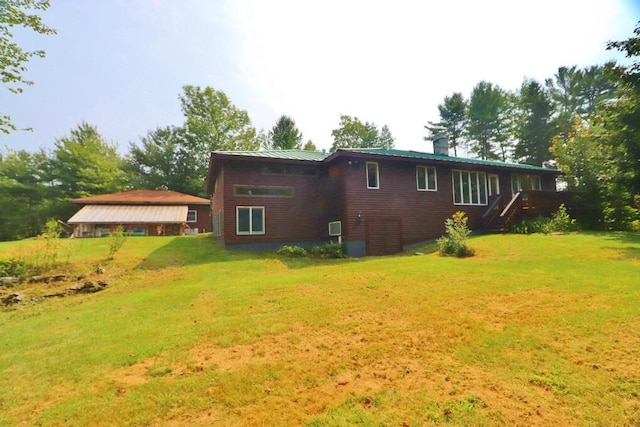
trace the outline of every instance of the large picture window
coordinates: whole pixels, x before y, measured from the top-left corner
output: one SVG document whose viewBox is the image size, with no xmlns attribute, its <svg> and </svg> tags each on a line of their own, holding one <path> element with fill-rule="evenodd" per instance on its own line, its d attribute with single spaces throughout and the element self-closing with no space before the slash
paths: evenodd
<svg viewBox="0 0 640 427">
<path fill-rule="evenodd" d="M 437 189 L 436 169 L 433 167 L 417 166 L 416 170 L 417 188 L 418 191 L 436 191 Z"/>
<path fill-rule="evenodd" d="M 265 207 L 249 206 L 238 206 L 236 209 L 236 229 L 238 235 L 258 235 L 265 234 Z"/>
<path fill-rule="evenodd" d="M 465 205 L 487 205 L 487 187 L 486 174 L 483 172 L 475 172 L 469 171 L 453 170 L 453 182 L 454 204 Z"/>
<path fill-rule="evenodd" d="M 378 163 L 372 162 L 366 162 L 366 169 L 367 189 L 379 189 L 379 174 Z"/>
</svg>

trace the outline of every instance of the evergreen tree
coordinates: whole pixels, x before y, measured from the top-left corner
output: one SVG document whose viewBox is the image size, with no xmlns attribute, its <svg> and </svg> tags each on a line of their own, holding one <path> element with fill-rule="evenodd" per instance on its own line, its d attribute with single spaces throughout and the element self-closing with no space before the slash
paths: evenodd
<svg viewBox="0 0 640 427">
<path fill-rule="evenodd" d="M 51 186 L 52 179 L 49 170 L 49 159 L 47 153 L 42 150 L 32 153 L 23 150 L 19 151 L 10 150 L 4 156 L 0 156 L 0 201 L 0 240 L 12 240 L 35 236 L 42 232 L 45 223 L 53 214 L 53 205 L 57 202 Z"/>
<path fill-rule="evenodd" d="M 189 187 L 190 166 L 189 159 L 184 157 L 185 150 L 181 149 L 184 142 L 184 136 L 181 128 L 169 126 L 147 132 L 146 136 L 141 138 L 141 146 L 131 143 L 126 165 L 130 184 L 133 188 L 150 189 L 164 189 L 187 193 L 193 193 L 194 189 Z M 197 195 L 203 189 L 198 189 Z"/>
<path fill-rule="evenodd" d="M 553 106 L 548 94 L 536 80 L 525 80 L 519 90 L 517 102 L 518 106 L 517 123 L 515 133 L 518 143 L 515 148 L 514 156 L 518 162 L 541 166 L 543 162 L 553 159 L 549 149 L 556 132 L 556 127 L 552 118 Z"/>
<path fill-rule="evenodd" d="M 118 153 L 115 145 L 108 144 L 95 127 L 83 122 L 76 128 L 71 130 L 70 135 L 56 140 L 51 163 L 51 172 L 55 178 L 54 185 L 61 203 L 60 210 L 56 212 L 57 217 L 68 218 L 76 208 L 72 205 L 67 203 L 70 199 L 121 191 L 125 189 L 125 174 L 122 168 L 123 160 Z"/>
<path fill-rule="evenodd" d="M 474 88 L 470 98 L 468 112 L 467 134 L 469 138 L 470 150 L 481 159 L 507 159 L 510 134 L 510 129 L 508 117 L 509 101 L 506 93 L 498 86 L 482 80 Z"/>
<path fill-rule="evenodd" d="M 458 147 L 464 146 L 463 136 L 466 124 L 467 116 L 467 103 L 464 99 L 461 93 L 454 93 L 452 96 L 444 98 L 443 104 L 439 104 L 438 108 L 440 115 L 440 122 L 430 122 L 424 127 L 430 131 L 430 135 L 423 139 L 430 140 L 436 135 L 443 132 L 448 138 L 449 146 L 454 152 L 454 156 L 458 156 Z"/>
<path fill-rule="evenodd" d="M 277 121 L 268 135 L 266 147 L 265 148 L 274 150 L 297 149 L 301 149 L 302 134 L 295 124 L 295 121 L 286 115 L 282 115 Z"/>
<path fill-rule="evenodd" d="M 305 144 L 303 148 L 303 150 L 308 151 L 318 151 L 318 149 L 311 139 L 309 139 Z"/>
</svg>

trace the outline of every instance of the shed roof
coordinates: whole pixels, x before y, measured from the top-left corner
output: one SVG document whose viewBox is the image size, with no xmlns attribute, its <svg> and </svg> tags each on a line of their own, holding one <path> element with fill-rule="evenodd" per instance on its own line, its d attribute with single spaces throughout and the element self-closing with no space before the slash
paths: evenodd
<svg viewBox="0 0 640 427">
<path fill-rule="evenodd" d="M 132 190 L 123 192 L 73 199 L 72 202 L 85 205 L 93 204 L 110 205 L 108 204 L 117 205 L 121 204 L 132 205 L 207 205 L 211 202 L 207 199 L 169 190 Z"/>
<path fill-rule="evenodd" d="M 175 205 L 171 206 L 151 206 L 129 205 L 88 205 L 83 207 L 74 215 L 69 219 L 68 223 L 73 224 L 134 224 L 151 223 L 158 224 L 181 223 L 186 222 L 188 208 L 186 205 L 180 206 Z"/>
</svg>

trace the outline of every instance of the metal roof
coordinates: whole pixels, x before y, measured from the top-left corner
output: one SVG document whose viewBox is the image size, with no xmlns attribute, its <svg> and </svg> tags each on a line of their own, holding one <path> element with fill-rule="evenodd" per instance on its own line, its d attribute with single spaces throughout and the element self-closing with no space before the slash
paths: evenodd
<svg viewBox="0 0 640 427">
<path fill-rule="evenodd" d="M 330 153 L 304 150 L 265 150 L 263 151 L 215 151 L 211 154 L 217 155 L 221 155 L 243 157 L 266 158 L 285 160 L 296 160 L 321 162 L 330 155 Z"/>
<path fill-rule="evenodd" d="M 561 170 L 525 164 L 512 163 L 468 158 L 456 157 L 445 155 L 393 149 L 373 148 L 354 148 L 352 149 L 339 149 L 336 154 L 343 152 L 350 152 L 371 155 L 375 155 L 402 158 L 439 161 L 444 162 L 467 164 L 517 169 L 541 171 L 555 173 L 560 173 Z"/>
<path fill-rule="evenodd" d="M 211 202 L 207 199 L 177 192 L 169 190 L 133 190 L 123 192 L 93 196 L 74 199 L 71 201 L 78 204 L 116 204 L 139 205 L 194 205 L 198 204 L 207 205 Z"/>
<path fill-rule="evenodd" d="M 486 166 L 490 167 L 536 171 L 560 174 L 559 169 L 548 168 L 532 165 L 458 157 L 407 150 L 376 148 L 351 148 L 347 149 L 339 149 L 335 152 L 331 153 L 299 150 L 277 150 L 255 151 L 214 151 L 211 156 L 221 156 L 263 159 L 296 160 L 320 162 L 330 161 L 338 157 L 352 153 L 363 155 L 384 156 L 397 159 L 430 160 L 430 161 L 473 165 Z"/>
<path fill-rule="evenodd" d="M 82 223 L 91 224 L 125 224 L 160 223 L 164 224 L 173 223 L 182 223 L 186 222 L 188 207 L 175 205 L 167 206 L 115 205 L 88 205 L 83 207 L 74 215 L 69 219 L 68 223 L 73 224 L 78 224 Z"/>
</svg>

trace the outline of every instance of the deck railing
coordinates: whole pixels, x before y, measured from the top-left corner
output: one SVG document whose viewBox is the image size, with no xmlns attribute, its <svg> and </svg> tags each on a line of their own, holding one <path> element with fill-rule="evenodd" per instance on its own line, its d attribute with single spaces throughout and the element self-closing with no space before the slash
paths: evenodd
<svg viewBox="0 0 640 427">
<path fill-rule="evenodd" d="M 509 227 L 514 221 L 524 218 L 529 218 L 537 216 L 549 216 L 556 211 L 562 203 L 566 204 L 570 201 L 571 193 L 563 192 L 532 190 L 522 190 L 514 195 L 506 204 L 505 198 L 498 196 L 489 206 L 482 217 L 487 230 L 496 227 L 503 230 Z"/>
</svg>

